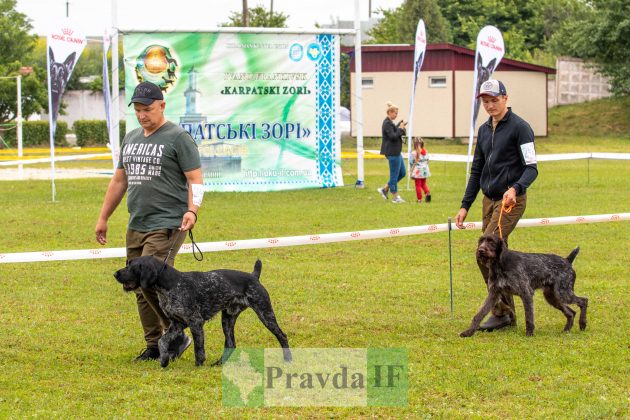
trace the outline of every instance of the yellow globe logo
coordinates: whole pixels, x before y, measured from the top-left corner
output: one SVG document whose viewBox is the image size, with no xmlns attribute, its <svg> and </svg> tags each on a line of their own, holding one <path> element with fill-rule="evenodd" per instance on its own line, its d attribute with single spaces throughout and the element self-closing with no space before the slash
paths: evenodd
<svg viewBox="0 0 630 420">
<path fill-rule="evenodd" d="M 165 92 L 175 85 L 177 78 L 178 69 L 179 65 L 178 60 L 174 58 L 168 47 L 156 44 L 153 44 L 146 47 L 136 59 L 135 71 L 138 82 L 148 81 L 157 85 L 161 90 Z"/>
<path fill-rule="evenodd" d="M 144 60 L 144 67 L 151 73 L 156 74 L 164 72 L 168 68 L 168 63 L 166 59 L 166 54 L 163 48 L 158 46 L 154 46 L 149 48 L 149 49 Z"/>
</svg>

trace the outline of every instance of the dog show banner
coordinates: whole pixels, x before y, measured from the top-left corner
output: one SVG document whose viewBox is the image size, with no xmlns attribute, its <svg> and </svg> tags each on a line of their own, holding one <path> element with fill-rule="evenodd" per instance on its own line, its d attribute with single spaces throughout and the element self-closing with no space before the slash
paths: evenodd
<svg viewBox="0 0 630 420">
<path fill-rule="evenodd" d="M 107 56 L 110 49 L 111 41 L 111 35 L 106 31 L 103 36 L 103 48 L 102 71 L 102 78 L 103 84 L 102 89 L 104 101 L 104 106 L 106 118 L 106 122 L 108 131 L 108 142 L 107 147 L 110 149 L 112 157 L 113 169 L 115 172 L 118 162 L 118 144 L 119 140 L 113 130 L 112 105 L 109 78 L 108 58 Z"/>
<path fill-rule="evenodd" d="M 339 118 L 339 41 L 337 35 L 321 34 L 200 32 L 153 32 L 149 33 L 131 32 L 124 35 L 126 103 L 136 85 L 144 81 L 153 82 L 161 88 L 166 101 L 165 117 L 189 132 L 199 146 L 205 191 L 267 191 L 342 186 L 343 182 L 341 170 L 340 133 L 337 126 Z M 139 127 L 132 107 L 126 111 L 127 131 Z"/>
<path fill-rule="evenodd" d="M 426 50 L 427 40 L 426 28 L 423 19 L 420 19 L 418 23 L 415 38 L 414 61 L 414 67 L 411 92 L 410 111 L 408 120 L 407 133 L 408 140 L 407 142 L 408 150 L 407 151 L 409 159 L 408 161 L 411 168 L 412 162 L 411 154 L 413 134 L 413 121 L 414 109 L 416 86 L 419 73 L 423 63 Z M 410 177 L 407 178 L 407 187 L 409 190 Z"/>
<path fill-rule="evenodd" d="M 489 25 L 481 29 L 477 38 L 475 58 L 475 68 L 473 82 L 473 89 L 471 113 L 471 123 L 469 135 L 468 150 L 468 155 L 466 171 L 466 181 L 468 181 L 472 151 L 473 138 L 475 134 L 475 128 L 480 106 L 480 99 L 477 98 L 480 86 L 486 81 L 490 79 L 494 71 L 498 66 L 505 52 L 503 37 L 499 29 Z"/>
<path fill-rule="evenodd" d="M 49 109 L 48 107 L 49 120 L 51 159 L 52 189 L 52 201 L 55 202 L 54 163 L 54 136 L 56 129 L 56 124 L 61 102 L 61 98 L 75 66 L 87 42 L 86 37 L 76 24 L 66 18 L 53 26 L 47 37 L 48 99 Z"/>
</svg>

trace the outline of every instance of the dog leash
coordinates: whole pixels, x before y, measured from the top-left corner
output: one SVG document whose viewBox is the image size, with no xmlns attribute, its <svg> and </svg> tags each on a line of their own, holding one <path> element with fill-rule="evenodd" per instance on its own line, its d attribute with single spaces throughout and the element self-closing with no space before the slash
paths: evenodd
<svg viewBox="0 0 630 420">
<path fill-rule="evenodd" d="M 506 212 L 506 214 L 511 212 L 514 206 L 514 204 L 509 205 L 511 206 L 506 206 L 505 204 L 505 200 L 502 200 L 501 209 L 501 210 L 498 221 L 499 236 L 502 240 L 503 238 L 501 223 L 502 214 Z"/>
<path fill-rule="evenodd" d="M 203 254 L 196 242 L 194 240 L 192 229 L 188 230 L 188 235 L 191 241 L 193 254 L 194 258 L 198 261 L 203 261 Z M 186 231 L 178 231 L 177 235 L 174 235 L 172 243 L 167 255 L 162 263 L 164 264 L 162 270 L 166 267 L 169 258 L 180 235 Z M 196 247 L 199 253 L 199 257 L 198 257 L 194 247 Z"/>
</svg>

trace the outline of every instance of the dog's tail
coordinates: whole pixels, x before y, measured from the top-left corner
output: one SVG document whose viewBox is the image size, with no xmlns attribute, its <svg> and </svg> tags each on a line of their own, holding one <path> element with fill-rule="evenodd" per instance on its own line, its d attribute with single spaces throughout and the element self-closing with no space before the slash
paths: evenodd
<svg viewBox="0 0 630 420">
<path fill-rule="evenodd" d="M 578 254 L 581 248 L 577 247 L 567 256 L 567 260 L 572 264 Z"/>
<path fill-rule="evenodd" d="M 258 279 L 260 278 L 260 276 L 262 268 L 262 263 L 259 258 L 258 260 L 257 258 L 256 264 L 255 262 L 254 270 L 252 273 L 252 275 Z"/>
</svg>

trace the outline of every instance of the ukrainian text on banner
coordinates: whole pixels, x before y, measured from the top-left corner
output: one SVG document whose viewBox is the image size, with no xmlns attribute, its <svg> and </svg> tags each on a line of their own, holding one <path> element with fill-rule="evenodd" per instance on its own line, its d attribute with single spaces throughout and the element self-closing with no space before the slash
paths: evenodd
<svg viewBox="0 0 630 420">
<path fill-rule="evenodd" d="M 341 186 L 343 182 L 340 164 L 340 136 L 336 126 L 339 110 L 339 37 L 332 35 L 197 33 L 131 33 L 124 36 L 126 94 L 128 102 L 136 84 L 142 81 L 150 81 L 159 85 L 164 93 L 166 104 L 166 118 L 188 130 L 199 145 L 206 191 L 264 191 Z M 139 127 L 132 108 L 127 108 L 127 130 Z"/>
</svg>

